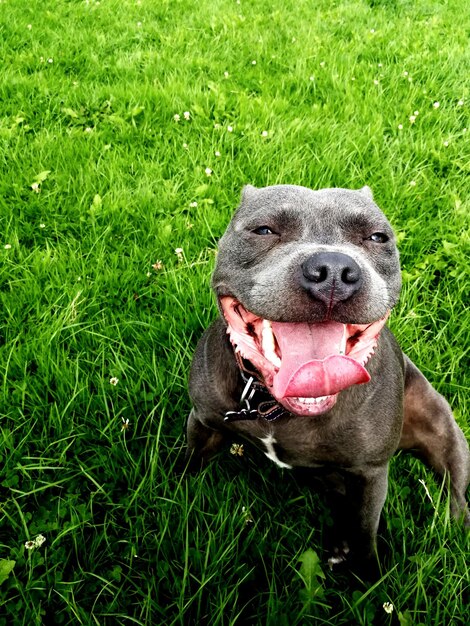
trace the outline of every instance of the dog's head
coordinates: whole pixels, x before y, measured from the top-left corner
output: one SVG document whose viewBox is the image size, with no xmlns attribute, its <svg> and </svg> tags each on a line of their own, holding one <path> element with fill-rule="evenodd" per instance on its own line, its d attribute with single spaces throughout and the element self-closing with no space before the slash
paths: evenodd
<svg viewBox="0 0 470 626">
<path fill-rule="evenodd" d="M 256 367 L 273 396 L 291 412 L 301 415 L 318 415 L 332 408 L 339 392 L 354 384 L 367 382 L 370 377 L 364 366 L 373 353 L 381 329 L 398 298 L 401 284 L 398 253 L 390 224 L 374 202 L 369 187 L 356 191 L 341 189 L 312 190 L 297 186 L 282 185 L 259 189 L 249 186 L 244 189 L 241 203 L 220 242 L 218 258 L 212 282 L 235 349 Z"/>
</svg>

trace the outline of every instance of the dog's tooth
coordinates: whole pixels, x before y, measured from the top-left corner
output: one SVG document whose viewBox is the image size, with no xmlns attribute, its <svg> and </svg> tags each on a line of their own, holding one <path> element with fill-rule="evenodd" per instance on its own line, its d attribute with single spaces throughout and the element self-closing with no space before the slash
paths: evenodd
<svg viewBox="0 0 470 626">
<path fill-rule="evenodd" d="M 347 336 L 347 325 L 343 323 L 343 335 L 340 346 L 339 354 L 341 355 L 345 355 L 346 351 L 346 346 L 348 337 Z"/>
<path fill-rule="evenodd" d="M 303 404 L 320 404 L 327 400 L 332 396 L 328 396 L 312 397 L 300 397 L 296 398 L 297 401 Z"/>
<path fill-rule="evenodd" d="M 261 342 L 264 354 L 267 359 L 277 367 L 281 367 L 281 362 L 280 358 L 276 355 L 275 351 L 275 347 L 274 336 L 272 330 L 271 324 L 269 320 L 263 319 L 262 324 L 261 338 Z"/>
<path fill-rule="evenodd" d="M 357 361 L 363 366 L 365 366 L 370 359 L 375 353 L 375 349 L 376 347 L 374 344 L 369 351 L 363 355 L 363 357 Z"/>
</svg>

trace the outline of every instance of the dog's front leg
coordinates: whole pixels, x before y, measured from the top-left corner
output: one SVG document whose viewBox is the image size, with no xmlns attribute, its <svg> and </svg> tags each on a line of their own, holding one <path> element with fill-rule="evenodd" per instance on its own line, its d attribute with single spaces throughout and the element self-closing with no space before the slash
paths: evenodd
<svg viewBox="0 0 470 626">
<path fill-rule="evenodd" d="M 214 456 L 219 452 L 224 443 L 224 435 L 221 431 L 212 429 L 204 425 L 197 415 L 197 411 L 194 407 L 190 413 L 187 424 L 187 450 L 186 457 L 189 464 L 190 468 L 195 470 L 203 468 L 210 460 Z"/>
<path fill-rule="evenodd" d="M 404 420 L 400 448 L 415 450 L 429 466 L 442 476 L 448 476 L 450 480 L 451 510 L 456 519 L 462 519 L 466 527 L 470 529 L 470 513 L 466 500 L 466 492 L 470 479 L 470 450 L 464 434 L 457 424 L 447 401 L 435 390 L 416 366 L 405 355 L 405 383 Z"/>
<path fill-rule="evenodd" d="M 350 470 L 345 473 L 344 494 L 339 500 L 333 512 L 338 532 L 338 540 L 329 561 L 331 569 L 346 561 L 356 570 L 367 577 L 373 576 L 377 569 L 376 540 L 380 517 L 387 493 L 388 477 L 388 463 L 378 466 L 369 466 L 355 471 Z"/>
</svg>

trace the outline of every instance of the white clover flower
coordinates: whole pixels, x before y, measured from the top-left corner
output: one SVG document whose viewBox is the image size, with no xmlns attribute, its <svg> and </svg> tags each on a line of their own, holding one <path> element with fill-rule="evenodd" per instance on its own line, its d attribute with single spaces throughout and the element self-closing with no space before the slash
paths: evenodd
<svg viewBox="0 0 470 626">
<path fill-rule="evenodd" d="M 220 157 L 221 155 L 222 154 L 218 151 L 214 151 L 216 152 L 214 153 L 216 157 Z"/>
<path fill-rule="evenodd" d="M 208 167 L 206 168 L 205 169 L 205 173 L 207 176 L 211 176 L 213 171 L 212 170 L 212 169 Z"/>
<path fill-rule="evenodd" d="M 190 113 L 189 111 L 185 111 L 183 114 L 185 120 L 189 120 L 191 116 L 190 117 Z"/>
<path fill-rule="evenodd" d="M 370 33 L 373 34 L 375 33 L 375 29 L 371 28 L 373 29 L 370 29 Z"/>
<path fill-rule="evenodd" d="M 11 244 L 5 244 L 4 247 L 5 250 L 8 250 L 12 248 Z"/>
<path fill-rule="evenodd" d="M 416 181 L 412 180 L 411 180 L 409 184 L 411 187 L 415 187 L 416 185 Z"/>
<path fill-rule="evenodd" d="M 315 79 L 315 78 L 312 74 L 309 78 L 310 81 L 314 81 Z"/>
<path fill-rule="evenodd" d="M 31 184 L 31 188 L 35 193 L 39 193 L 40 191 L 40 187 L 39 183 L 36 182 Z"/>
<path fill-rule="evenodd" d="M 403 125 L 402 124 L 398 124 L 398 130 L 402 130 L 403 129 Z"/>
<path fill-rule="evenodd" d="M 407 77 L 409 75 L 408 71 L 404 71 L 403 74 L 404 77 Z"/>
<path fill-rule="evenodd" d="M 256 60 L 252 60 L 252 65 L 256 65 L 257 64 Z"/>
<path fill-rule="evenodd" d="M 410 123 L 412 124 L 416 121 L 416 117 L 415 115 L 411 115 L 409 118 Z"/>
<path fill-rule="evenodd" d="M 379 85 L 379 81 L 376 79 L 372 82 L 374 82 L 374 85 Z"/>
<path fill-rule="evenodd" d="M 447 147 L 449 146 L 449 141 L 444 141 L 443 144 L 446 148 Z"/>
<path fill-rule="evenodd" d="M 43 223 L 40 223 L 39 226 L 39 228 L 43 229 L 47 226 Z"/>
<path fill-rule="evenodd" d="M 440 102 L 437 101 L 433 103 L 433 107 L 436 109 L 438 109 L 440 106 Z"/>
<path fill-rule="evenodd" d="M 188 147 L 189 147 L 187 143 L 183 143 L 183 147 L 184 149 L 188 149 Z"/>
<path fill-rule="evenodd" d="M 161 260 L 157 260 L 156 263 L 152 264 L 152 268 L 157 271 L 159 271 L 163 268 L 163 264 Z"/>
<path fill-rule="evenodd" d="M 460 99 L 457 104 L 459 106 L 463 106 L 464 104 L 464 100 Z"/>
<path fill-rule="evenodd" d="M 118 384 L 119 380 L 117 377 L 111 377 L 109 381 L 111 385 L 116 386 Z"/>
<path fill-rule="evenodd" d="M 268 137 L 268 131 L 264 130 L 263 130 L 261 134 L 262 137 Z"/>
<path fill-rule="evenodd" d="M 52 64 L 53 63 L 53 59 L 51 58 L 49 58 L 48 61 L 48 63 Z"/>
<path fill-rule="evenodd" d="M 194 202 L 192 202 L 188 205 L 192 208 L 194 208 L 198 206 L 198 204 L 195 200 Z"/>
<path fill-rule="evenodd" d="M 147 272 L 146 275 L 148 277 L 150 277 L 151 276 L 151 272 Z"/>
<path fill-rule="evenodd" d="M 27 26 L 28 30 L 31 30 L 32 28 L 32 24 L 28 24 Z"/>
<path fill-rule="evenodd" d="M 323 60 L 321 63 L 320 61 L 320 66 L 323 67 L 325 67 L 325 63 Z"/>
<path fill-rule="evenodd" d="M 137 22 L 137 27 L 139 27 L 139 29 L 142 25 L 142 22 L 138 21 L 140 22 Z"/>
<path fill-rule="evenodd" d="M 355 77 L 351 77 L 351 80 L 354 81 L 357 79 Z"/>
<path fill-rule="evenodd" d="M 243 456 L 244 454 L 244 448 L 243 444 L 232 443 L 230 450 L 230 453 L 235 456 Z"/>
<path fill-rule="evenodd" d="M 227 125 L 227 132 L 233 132 L 233 127 L 229 125 L 228 127 Z"/>
<path fill-rule="evenodd" d="M 177 257 L 179 262 L 183 261 L 184 256 L 183 255 L 183 249 L 181 248 L 176 248 L 174 251 Z"/>
<path fill-rule="evenodd" d="M 90 133 L 94 130 L 90 127 L 86 127 L 84 130 L 85 133 Z"/>
<path fill-rule="evenodd" d="M 415 115 L 413 116 L 418 116 L 419 115 L 419 111 L 417 110 L 415 110 L 413 114 Z"/>
<path fill-rule="evenodd" d="M 24 545 L 27 550 L 33 550 L 33 549 L 41 547 L 46 540 L 46 538 L 41 534 L 40 534 L 33 540 L 26 541 Z"/>
<path fill-rule="evenodd" d="M 242 509 L 242 515 L 244 519 L 244 522 L 246 526 L 251 524 L 254 523 L 254 520 L 251 514 L 250 510 L 243 506 Z"/>
<path fill-rule="evenodd" d="M 394 608 L 393 604 L 389 602 L 384 602 L 383 607 L 383 608 L 386 613 L 390 614 L 393 612 Z"/>
<path fill-rule="evenodd" d="M 378 63 L 378 67 L 381 67 L 379 68 L 383 67 L 383 64 L 382 63 Z"/>
<path fill-rule="evenodd" d="M 230 72 L 226 71 L 224 73 L 224 78 L 228 78 L 229 77 L 229 73 Z"/>
<path fill-rule="evenodd" d="M 173 117 L 173 118 L 175 122 L 179 122 L 180 120 L 181 119 L 179 114 L 175 114 Z"/>
</svg>

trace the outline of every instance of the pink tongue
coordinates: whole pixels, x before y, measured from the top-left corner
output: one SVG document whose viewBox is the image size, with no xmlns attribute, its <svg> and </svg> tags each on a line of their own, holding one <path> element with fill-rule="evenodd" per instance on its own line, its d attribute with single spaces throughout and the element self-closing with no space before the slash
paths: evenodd
<svg viewBox="0 0 470 626">
<path fill-rule="evenodd" d="M 342 344 L 344 348 L 343 336 L 346 330 L 345 325 L 335 322 L 326 322 L 313 324 L 303 323 L 284 323 L 272 322 L 272 328 L 281 352 L 281 366 L 278 372 L 274 375 L 272 392 L 278 400 L 287 397 L 317 397 L 335 394 L 351 385 L 369 382 L 370 376 L 366 369 L 352 358 L 339 354 Z"/>
</svg>

